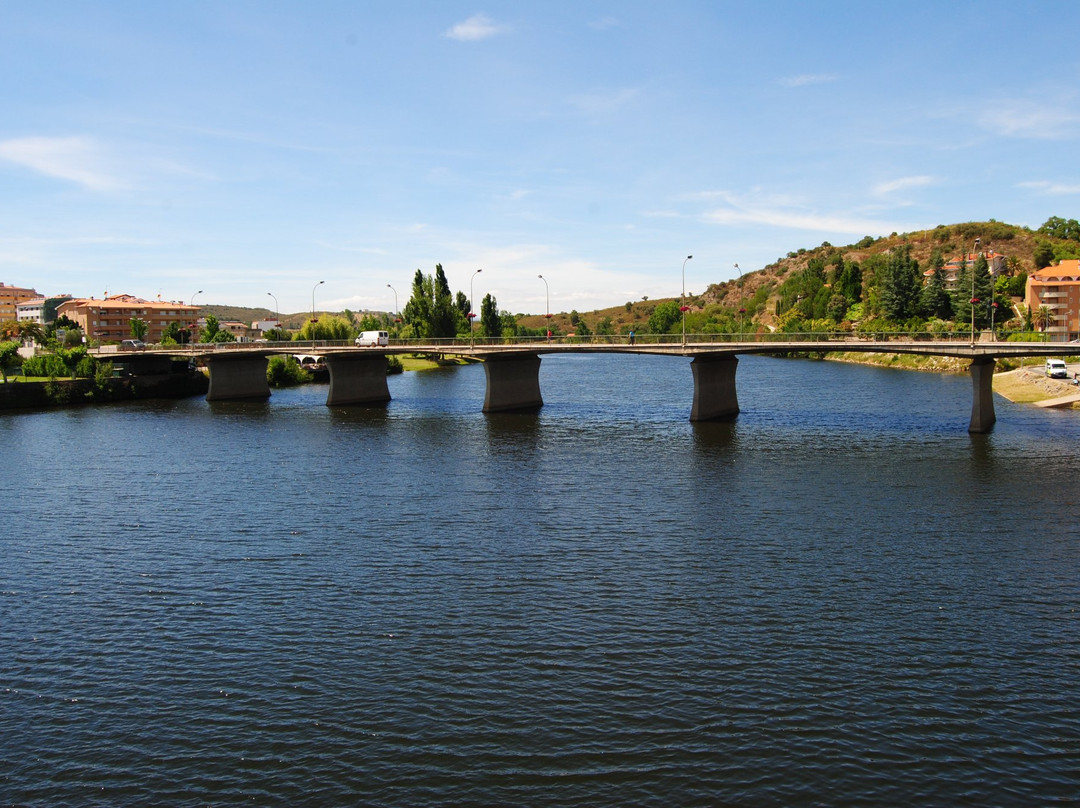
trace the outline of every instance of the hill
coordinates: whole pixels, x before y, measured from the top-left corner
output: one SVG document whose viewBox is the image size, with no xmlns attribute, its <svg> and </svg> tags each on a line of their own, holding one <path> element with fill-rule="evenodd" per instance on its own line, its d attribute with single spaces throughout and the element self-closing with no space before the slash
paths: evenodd
<svg viewBox="0 0 1080 808">
<path fill-rule="evenodd" d="M 992 250 L 1004 256 L 1008 274 L 1027 273 L 1048 263 L 1048 255 L 1058 259 L 1080 255 L 1080 243 L 1074 238 L 1060 238 L 1042 228 L 1038 231 L 992 220 L 939 226 L 932 229 L 877 238 L 866 237 L 853 244 L 837 247 L 827 242 L 813 248 L 799 249 L 758 270 L 745 272 L 741 277 L 712 284 L 703 293 L 687 298 L 688 317 L 701 312 L 725 313 L 730 320 L 740 318 L 767 326 L 774 325 L 776 304 L 780 298 L 778 291 L 786 280 L 807 269 L 813 259 L 834 260 L 838 254 L 848 263 L 865 264 L 876 256 L 882 257 L 901 247 L 907 247 L 922 269 L 926 269 L 935 250 L 939 250 L 946 260 L 973 252 L 977 238 L 980 251 Z M 553 315 L 548 322 L 542 315 L 518 315 L 518 324 L 528 328 L 542 329 L 550 321 L 553 331 L 572 332 L 582 322 L 594 333 L 608 321 L 615 333 L 624 333 L 632 329 L 642 334 L 658 304 L 680 300 L 676 298 L 633 301 L 589 312 L 566 312 Z M 1048 224 L 1064 220 L 1051 219 Z"/>
</svg>

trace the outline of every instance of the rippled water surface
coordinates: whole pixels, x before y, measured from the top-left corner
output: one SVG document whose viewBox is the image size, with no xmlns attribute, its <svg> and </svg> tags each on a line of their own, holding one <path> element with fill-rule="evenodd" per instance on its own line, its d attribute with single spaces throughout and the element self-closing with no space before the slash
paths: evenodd
<svg viewBox="0 0 1080 808">
<path fill-rule="evenodd" d="M 484 372 L 477 366 L 392 377 L 387 408 L 326 408 L 324 386 L 275 393 L 268 403 L 159 402 L 0 417 L 0 447 L 7 471 L 0 576 L 0 803 L 15 805 L 1039 805 L 1080 800 L 1080 528 L 1080 417 L 997 402 L 998 424 L 990 435 L 969 436 L 970 379 L 754 357 L 739 362 L 740 417 L 729 423 L 689 424 L 692 381 L 687 359 L 566 355 L 542 360 L 542 411 L 483 416 Z"/>
</svg>

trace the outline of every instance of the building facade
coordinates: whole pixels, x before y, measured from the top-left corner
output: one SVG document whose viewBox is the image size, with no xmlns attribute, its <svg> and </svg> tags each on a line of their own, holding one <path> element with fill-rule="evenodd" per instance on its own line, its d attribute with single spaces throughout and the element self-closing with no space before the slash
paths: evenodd
<svg viewBox="0 0 1080 808">
<path fill-rule="evenodd" d="M 1080 337 L 1080 259 L 1061 260 L 1057 265 L 1036 270 L 1027 277 L 1025 303 L 1033 314 L 1045 305 L 1050 310 L 1050 323 L 1046 330 L 1054 341 L 1067 341 Z"/>
<path fill-rule="evenodd" d="M 13 321 L 18 319 L 17 307 L 21 303 L 43 297 L 33 289 L 11 286 L 0 282 L 0 321 Z"/>
<path fill-rule="evenodd" d="M 57 317 L 58 307 L 63 303 L 73 298 L 69 295 L 55 297 L 31 299 L 17 305 L 17 320 L 35 322 L 43 325 L 53 322 Z"/>
<path fill-rule="evenodd" d="M 88 338 L 98 343 L 118 343 L 131 337 L 131 319 L 142 319 L 147 325 L 146 342 L 160 342 L 170 323 L 176 323 L 183 327 L 189 326 L 198 319 L 200 308 L 179 302 L 159 301 L 148 301 L 129 295 L 120 294 L 107 297 L 103 299 L 87 298 L 71 299 L 61 304 L 57 309 L 58 316 L 66 316 L 77 324 Z"/>
</svg>

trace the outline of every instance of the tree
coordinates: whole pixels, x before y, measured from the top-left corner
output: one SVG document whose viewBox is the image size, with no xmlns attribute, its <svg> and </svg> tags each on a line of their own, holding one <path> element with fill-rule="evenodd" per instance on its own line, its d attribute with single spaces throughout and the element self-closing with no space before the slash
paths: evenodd
<svg viewBox="0 0 1080 808">
<path fill-rule="evenodd" d="M 432 310 L 432 336 L 436 338 L 452 338 L 458 334 L 458 325 L 454 300 L 441 264 L 436 264 L 436 269 L 433 287 L 434 294 Z"/>
<path fill-rule="evenodd" d="M 1052 216 L 1039 228 L 1037 232 L 1056 238 L 1065 240 L 1080 241 L 1080 223 L 1075 219 L 1071 219 L 1067 220 L 1061 217 Z"/>
<path fill-rule="evenodd" d="M 1053 246 L 1047 242 L 1039 241 L 1033 253 L 1033 260 L 1036 269 L 1040 269 L 1050 266 L 1054 259 L 1054 253 Z"/>
<path fill-rule="evenodd" d="M 15 341 L 0 342 L 0 375 L 2 375 L 3 381 L 6 384 L 8 380 L 8 374 L 21 364 L 22 358 L 18 352 L 20 344 Z"/>
<path fill-rule="evenodd" d="M 276 355 L 269 358 L 267 369 L 267 382 L 272 387 L 278 388 L 299 385 L 311 380 L 312 374 L 307 370 L 302 368 L 294 356 Z"/>
<path fill-rule="evenodd" d="M 680 322 L 680 312 L 678 304 L 673 301 L 666 301 L 657 305 L 648 320 L 648 328 L 650 333 L 657 334 L 664 334 L 669 333 L 676 323 Z"/>
<path fill-rule="evenodd" d="M 352 324 L 341 316 L 325 314 L 313 320 L 309 318 L 297 334 L 295 339 L 303 341 L 348 341 L 354 338 L 357 332 Z"/>
<path fill-rule="evenodd" d="M 130 332 L 133 339 L 145 341 L 149 328 L 149 324 L 144 320 L 140 318 L 131 318 L 129 321 Z"/>
<path fill-rule="evenodd" d="M 944 320 L 951 318 L 953 309 L 952 300 L 945 285 L 944 259 L 940 251 L 935 248 L 930 259 L 931 273 L 928 281 L 922 288 L 919 299 L 919 309 L 924 316 Z"/>
<path fill-rule="evenodd" d="M 173 321 L 164 329 L 161 342 L 162 345 L 170 345 L 183 343 L 186 333 L 181 328 L 178 322 Z"/>
<path fill-rule="evenodd" d="M 211 343 L 215 341 L 215 337 L 219 331 L 219 320 L 214 314 L 207 314 L 205 319 L 206 325 L 201 336 L 202 343 Z"/>
<path fill-rule="evenodd" d="M 498 312 L 496 299 L 489 293 L 482 300 L 480 320 L 481 322 L 481 332 L 484 337 L 490 339 L 502 337 L 502 323 Z"/>
<path fill-rule="evenodd" d="M 1035 326 L 1040 330 L 1045 332 L 1053 321 L 1053 313 L 1049 306 L 1045 305 L 1041 305 L 1035 311 L 1032 316 L 1032 320 Z"/>
<path fill-rule="evenodd" d="M 920 288 L 920 278 L 918 262 L 911 258 L 910 247 L 906 245 L 892 251 L 889 256 L 880 279 L 880 297 L 882 313 L 891 321 L 901 323 L 911 318 L 915 313 L 915 304 Z"/>
</svg>

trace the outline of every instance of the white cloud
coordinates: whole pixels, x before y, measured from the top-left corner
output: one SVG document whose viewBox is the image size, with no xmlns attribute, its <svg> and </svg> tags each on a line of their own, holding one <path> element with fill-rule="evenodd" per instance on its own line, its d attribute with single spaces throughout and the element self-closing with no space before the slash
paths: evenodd
<svg viewBox="0 0 1080 808">
<path fill-rule="evenodd" d="M 891 181 L 878 184 L 873 189 L 873 193 L 880 196 L 888 195 L 897 191 L 932 185 L 936 183 L 935 178 L 924 175 L 899 178 Z"/>
<path fill-rule="evenodd" d="M 476 41 L 483 40 L 507 31 L 507 27 L 494 23 L 486 14 L 477 14 L 464 21 L 456 24 L 444 32 L 444 36 L 460 41 Z"/>
<path fill-rule="evenodd" d="M 111 170 L 102 149 L 90 139 L 79 137 L 54 138 L 50 137 L 25 137 L 0 142 L 0 158 L 51 177 L 74 182 L 90 190 L 106 192 L 124 189 L 129 185 Z"/>
<path fill-rule="evenodd" d="M 609 114 L 617 111 L 632 102 L 639 95 L 639 91 L 633 87 L 619 90 L 577 95 L 570 97 L 570 103 L 577 107 L 582 112 L 593 115 L 602 114 Z"/>
<path fill-rule="evenodd" d="M 1033 181 L 1018 183 L 1017 187 L 1025 188 L 1048 195 L 1073 195 L 1080 194 L 1080 184 L 1071 185 L 1046 181 Z"/>
<path fill-rule="evenodd" d="M 588 26 L 596 30 L 604 30 L 620 26 L 620 22 L 615 17 L 607 16 L 595 20 L 588 23 Z"/>
<path fill-rule="evenodd" d="M 840 234 L 863 235 L 877 233 L 904 232 L 917 228 L 840 213 L 822 213 L 808 210 L 787 200 L 744 201 L 732 195 L 721 192 L 725 205 L 704 211 L 700 216 L 704 221 L 721 225 L 737 225 L 750 224 Z"/>
<path fill-rule="evenodd" d="M 982 128 L 992 133 L 1013 137 L 1054 140 L 1074 137 L 1080 122 L 1080 114 L 1071 110 L 1064 101 L 1047 102 L 1043 104 L 1025 100 L 1017 101 L 1001 101 L 987 105 L 979 112 L 978 123 Z"/>
<path fill-rule="evenodd" d="M 835 74 L 803 74 L 798 76 L 784 77 L 779 79 L 779 83 L 788 87 L 797 87 L 817 84 L 830 83 L 838 80 L 839 76 Z"/>
</svg>

